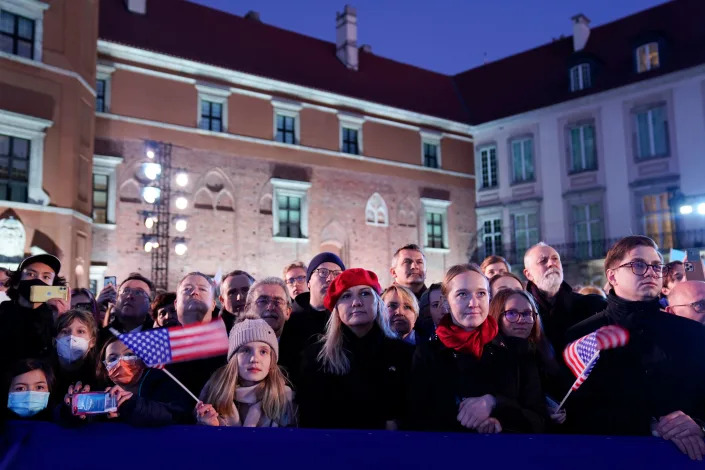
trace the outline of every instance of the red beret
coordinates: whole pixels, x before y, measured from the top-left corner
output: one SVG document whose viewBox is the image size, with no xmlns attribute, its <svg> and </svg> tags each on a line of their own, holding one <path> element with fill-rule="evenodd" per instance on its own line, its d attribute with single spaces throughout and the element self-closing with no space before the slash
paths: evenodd
<svg viewBox="0 0 705 470">
<path fill-rule="evenodd" d="M 381 288 L 377 276 L 374 272 L 359 268 L 352 268 L 343 271 L 330 285 L 324 300 L 324 305 L 328 311 L 332 311 L 341 295 L 347 290 L 355 286 L 365 285 L 371 287 L 379 294 L 381 294 Z"/>
</svg>

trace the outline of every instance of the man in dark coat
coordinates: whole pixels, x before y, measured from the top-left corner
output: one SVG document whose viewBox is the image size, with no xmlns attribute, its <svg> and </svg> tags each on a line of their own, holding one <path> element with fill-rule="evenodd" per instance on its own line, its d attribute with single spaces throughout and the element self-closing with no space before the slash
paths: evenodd
<svg viewBox="0 0 705 470">
<path fill-rule="evenodd" d="M 584 320 L 605 308 L 606 304 L 603 298 L 597 295 L 583 295 L 573 292 L 572 288 L 563 279 L 563 271 L 560 256 L 555 249 L 542 242 L 527 249 L 524 258 L 524 274 L 528 280 L 526 290 L 531 293 L 537 302 L 544 332 L 552 346 L 557 357 L 561 355 L 567 341 L 565 336 L 568 329 L 579 322 Z"/>
<path fill-rule="evenodd" d="M 315 256 L 308 265 L 307 274 L 307 280 L 309 291 L 298 295 L 294 301 L 297 307 L 293 308 L 280 339 L 280 365 L 284 367 L 292 384 L 296 386 L 297 376 L 300 368 L 301 355 L 306 348 L 317 341 L 325 332 L 330 313 L 324 306 L 323 301 L 330 285 L 333 281 L 345 268 L 343 261 L 334 253 L 324 252 Z"/>
<path fill-rule="evenodd" d="M 246 300 L 249 290 L 255 281 L 254 277 L 242 270 L 234 270 L 224 276 L 221 282 L 219 299 L 222 305 L 222 308 L 219 314 L 226 326 L 226 331 L 230 332 L 237 319 L 244 311 Z M 214 311 L 214 317 L 218 315 Z"/>
<path fill-rule="evenodd" d="M 628 330 L 630 337 L 627 346 L 602 351 L 598 361 L 587 379 L 567 402 L 572 403 L 568 419 L 571 426 L 580 433 L 593 433 L 657 435 L 674 442 L 677 447 L 692 458 L 701 459 L 705 453 L 702 425 L 705 415 L 705 328 L 696 322 L 660 311 L 659 296 L 663 278 L 668 272 L 653 240 L 642 236 L 630 236 L 621 240 L 610 249 L 605 260 L 606 276 L 612 287 L 605 310 L 571 328 L 567 334 L 570 339 L 579 338 L 606 325 L 618 325 Z"/>
</svg>

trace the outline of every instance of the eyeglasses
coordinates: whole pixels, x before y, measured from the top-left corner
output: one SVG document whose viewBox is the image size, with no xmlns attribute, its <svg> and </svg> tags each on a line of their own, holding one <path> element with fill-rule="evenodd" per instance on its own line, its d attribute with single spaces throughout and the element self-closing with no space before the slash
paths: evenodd
<svg viewBox="0 0 705 470">
<path fill-rule="evenodd" d="M 293 277 L 286 280 L 286 284 L 292 286 L 298 283 L 304 283 L 306 280 L 306 276 L 299 276 L 297 277 Z"/>
<path fill-rule="evenodd" d="M 685 307 L 687 306 L 692 308 L 698 313 L 705 313 L 705 299 L 701 299 L 701 300 L 688 304 L 674 305 L 670 305 L 670 307 Z"/>
<path fill-rule="evenodd" d="M 104 360 L 103 362 L 107 369 L 110 370 L 114 369 L 118 365 L 120 360 L 123 360 L 129 362 L 135 362 L 141 359 L 135 355 L 123 355 L 118 357 L 111 361 Z"/>
<path fill-rule="evenodd" d="M 284 299 L 277 297 L 260 296 L 255 302 L 258 307 L 264 308 L 271 304 L 280 309 L 281 309 L 285 306 L 286 302 Z"/>
<path fill-rule="evenodd" d="M 525 311 L 521 312 L 516 310 L 511 309 L 503 312 L 504 315 L 508 322 L 513 323 L 517 323 L 520 319 L 524 322 L 529 323 L 534 323 L 534 312 L 530 310 Z"/>
<path fill-rule="evenodd" d="M 318 275 L 321 279 L 326 279 L 332 274 L 334 279 L 338 277 L 342 272 L 341 270 L 330 270 L 326 268 L 318 268 L 314 270 Z"/>
<path fill-rule="evenodd" d="M 138 289 L 124 288 L 120 293 L 120 295 L 128 296 L 131 295 L 135 297 L 143 297 L 148 298 L 149 294 L 145 291 L 142 289 Z"/>
<path fill-rule="evenodd" d="M 660 278 L 665 276 L 669 271 L 669 267 L 664 264 L 648 264 L 642 261 L 632 261 L 619 266 L 618 265 L 616 269 L 629 266 L 634 274 L 638 276 L 645 276 L 649 268 L 651 268 L 656 276 Z"/>
</svg>

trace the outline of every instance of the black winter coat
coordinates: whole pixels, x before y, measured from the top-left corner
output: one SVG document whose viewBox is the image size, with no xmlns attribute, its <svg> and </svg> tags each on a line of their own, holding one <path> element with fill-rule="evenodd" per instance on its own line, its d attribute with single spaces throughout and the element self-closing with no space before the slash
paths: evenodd
<svg viewBox="0 0 705 470">
<path fill-rule="evenodd" d="M 605 325 L 619 325 L 629 330 L 630 340 L 625 347 L 601 351 L 600 356 L 590 375 L 577 391 L 566 402 L 570 405 L 568 418 L 574 430 L 581 433 L 649 435 L 652 421 L 678 409 L 696 420 L 705 421 L 705 327 L 693 321 L 660 311 L 659 299 L 640 302 L 629 302 L 612 293 L 608 297 L 608 306 L 606 310 L 571 328 L 568 338 L 577 339 Z"/>
<path fill-rule="evenodd" d="M 301 427 L 349 429 L 384 429 L 387 421 L 396 421 L 400 426 L 404 425 L 406 413 L 405 395 L 407 388 L 413 350 L 413 346 L 398 340 L 386 337 L 376 323 L 372 330 L 362 338 L 358 338 L 349 328 L 343 326 L 343 346 L 350 361 L 350 371 L 343 376 L 323 371 L 317 356 L 322 347 L 321 343 L 312 345 L 305 351 L 299 387 L 296 397 L 299 407 L 299 423 Z"/>
<path fill-rule="evenodd" d="M 46 303 L 35 309 L 22 307 L 14 301 L 0 302 L 0 377 L 4 377 L 13 363 L 21 359 L 31 358 L 48 360 L 53 350 L 52 340 L 56 333 L 54 323 L 53 311 Z"/>
<path fill-rule="evenodd" d="M 529 281 L 525 289 L 533 295 L 537 302 L 544 332 L 551 345 L 558 360 L 562 362 L 562 354 L 565 347 L 568 343 L 566 336 L 568 329 L 574 325 L 605 309 L 607 302 L 599 295 L 584 295 L 573 292 L 572 287 L 563 281 L 552 305 L 536 285 Z"/>
<path fill-rule="evenodd" d="M 490 416 L 499 420 L 504 432 L 543 433 L 547 414 L 535 355 L 528 350 L 528 343 L 523 339 L 497 337 L 484 347 L 480 360 L 470 354 L 460 353 L 446 347 L 436 335 L 431 340 L 417 348 L 414 356 L 410 390 L 410 414 L 413 428 L 420 430 L 449 431 L 468 431 L 457 420 L 460 404 L 465 398 L 478 397 L 489 394 L 495 398 L 496 405 Z"/>
<path fill-rule="evenodd" d="M 319 311 L 310 307 L 310 293 L 306 292 L 297 296 L 294 302 L 295 308 L 285 325 L 280 339 L 278 364 L 284 369 L 291 384 L 295 389 L 298 383 L 298 375 L 301 369 L 302 356 L 304 351 L 319 340 L 325 333 L 327 323 L 331 313 L 326 310 Z"/>
</svg>

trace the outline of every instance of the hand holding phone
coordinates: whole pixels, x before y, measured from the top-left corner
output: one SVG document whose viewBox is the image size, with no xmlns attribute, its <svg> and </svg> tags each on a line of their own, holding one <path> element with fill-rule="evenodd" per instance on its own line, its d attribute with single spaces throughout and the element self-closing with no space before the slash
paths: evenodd
<svg viewBox="0 0 705 470">
<path fill-rule="evenodd" d="M 686 279 L 690 281 L 694 280 L 699 281 L 705 281 L 705 274 L 703 270 L 703 263 L 700 257 L 700 249 L 689 249 L 685 252 L 687 252 L 686 260 L 684 263 L 684 267 Z"/>
</svg>

